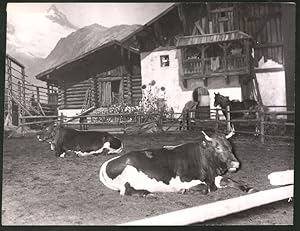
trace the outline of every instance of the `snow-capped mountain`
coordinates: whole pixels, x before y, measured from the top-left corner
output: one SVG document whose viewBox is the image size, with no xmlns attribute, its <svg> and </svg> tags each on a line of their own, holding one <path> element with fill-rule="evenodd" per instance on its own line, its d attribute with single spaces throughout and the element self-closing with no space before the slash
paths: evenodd
<svg viewBox="0 0 300 231">
<path fill-rule="evenodd" d="M 25 54 L 25 55 L 30 56 L 43 58 L 47 56 L 54 47 L 59 39 L 66 36 L 77 29 L 76 27 L 69 22 L 66 16 L 55 7 L 53 4 L 46 13 L 20 13 L 13 15 L 8 14 L 8 18 L 7 21 L 8 25 L 7 30 L 7 51 L 10 52 L 12 51 Z"/>
<path fill-rule="evenodd" d="M 26 74 L 29 76 L 28 80 L 33 83 L 41 85 L 45 85 L 41 81 L 37 80 L 34 76 L 39 70 L 40 65 L 56 45 L 56 44 L 61 38 L 66 36 L 78 29 L 78 28 L 71 23 L 63 13 L 59 11 L 55 5 L 52 5 L 45 13 L 25 13 L 19 12 L 15 14 L 8 12 L 7 25 L 7 34 L 6 53 L 9 54 L 20 61 L 25 67 Z"/>
</svg>

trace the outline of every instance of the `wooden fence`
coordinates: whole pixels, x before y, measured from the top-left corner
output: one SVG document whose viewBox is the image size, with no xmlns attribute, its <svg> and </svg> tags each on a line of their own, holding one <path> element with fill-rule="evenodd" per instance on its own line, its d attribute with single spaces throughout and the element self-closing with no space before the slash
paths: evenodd
<svg viewBox="0 0 300 231">
<path fill-rule="evenodd" d="M 25 116 L 35 116 L 33 115 L 43 116 L 55 113 L 57 104 L 57 90 L 52 86 L 45 87 L 37 85 L 31 84 L 27 79 L 28 77 L 25 73 L 25 68 L 22 64 L 12 57 L 6 54 L 5 94 L 5 126 L 8 127 L 19 124 L 18 117 Z M 14 118 L 18 118 L 15 121 Z"/>
<path fill-rule="evenodd" d="M 236 133 L 252 135 L 260 137 L 260 141 L 264 143 L 266 139 L 272 139 L 276 138 L 285 139 L 294 139 L 295 122 L 295 113 L 294 108 L 289 108 L 285 106 L 265 106 L 259 109 L 253 110 L 237 110 L 231 111 L 229 107 L 227 109 L 225 113 L 228 115 L 226 120 L 221 109 L 211 109 L 211 113 L 210 118 L 206 119 L 200 119 L 188 117 L 185 122 L 184 129 L 209 129 L 217 131 L 225 132 L 229 132 L 234 124 L 234 126 Z M 242 113 L 248 115 L 241 118 L 235 119 L 231 119 L 234 113 Z M 283 110 L 275 110 L 273 109 L 283 108 Z M 193 112 L 197 113 L 195 110 Z"/>
<path fill-rule="evenodd" d="M 267 140 L 279 138 L 293 140 L 294 138 L 294 130 L 295 126 L 294 117 L 295 111 L 287 108 L 284 110 L 270 111 L 271 107 L 265 107 L 264 110 L 244 110 L 232 111 L 228 108 L 226 112 L 227 116 L 226 120 L 222 114 L 221 109 L 210 109 L 210 116 L 206 119 L 200 119 L 190 116 L 186 117 L 180 113 L 167 114 L 155 113 L 143 114 L 145 113 L 127 113 L 109 114 L 87 115 L 68 117 L 62 115 L 58 116 L 19 116 L 21 127 L 28 126 L 30 127 L 56 121 L 66 126 L 68 126 L 81 129 L 85 127 L 89 129 L 93 129 L 119 132 L 123 132 L 128 127 L 137 125 L 141 125 L 144 123 L 155 122 L 166 132 L 172 132 L 180 130 L 196 129 L 197 130 L 207 130 L 225 132 L 230 131 L 233 123 L 237 134 L 246 134 L 260 137 L 260 140 L 263 144 Z M 250 115 L 255 115 L 254 118 L 247 118 L 231 119 L 234 113 L 242 113 L 240 112 Z M 192 110 L 187 114 L 191 114 Z"/>
</svg>

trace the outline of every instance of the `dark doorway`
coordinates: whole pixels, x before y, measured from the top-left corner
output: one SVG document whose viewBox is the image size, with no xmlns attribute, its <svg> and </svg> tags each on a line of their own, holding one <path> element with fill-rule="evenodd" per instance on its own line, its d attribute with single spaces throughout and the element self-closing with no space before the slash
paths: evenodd
<svg viewBox="0 0 300 231">
<path fill-rule="evenodd" d="M 99 102 L 101 107 L 108 107 L 112 105 L 121 103 L 122 101 L 122 88 L 122 80 L 113 80 L 111 81 L 101 81 L 99 84 Z"/>
</svg>

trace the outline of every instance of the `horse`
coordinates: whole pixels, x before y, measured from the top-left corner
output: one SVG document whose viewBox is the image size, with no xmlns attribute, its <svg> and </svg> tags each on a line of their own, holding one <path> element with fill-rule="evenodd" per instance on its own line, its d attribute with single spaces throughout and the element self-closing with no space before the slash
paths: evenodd
<svg viewBox="0 0 300 231">
<path fill-rule="evenodd" d="M 240 112 L 232 113 L 231 115 L 231 119 L 244 118 L 254 118 L 256 117 L 255 112 L 251 112 L 251 110 L 253 110 L 257 108 L 258 104 L 255 100 L 249 99 L 243 100 L 242 102 L 238 100 L 229 100 L 229 98 L 228 96 L 224 96 L 219 93 L 214 93 L 215 95 L 214 107 L 220 106 L 225 117 L 227 120 L 227 112 L 226 114 L 227 107 L 229 104 L 231 112 L 232 111 L 245 110 L 250 110 L 250 112 L 249 113 L 245 112 Z"/>
<path fill-rule="evenodd" d="M 229 96 L 224 96 L 219 93 L 214 93 L 215 95 L 214 107 L 220 106 L 222 110 L 223 114 L 227 121 L 227 113 L 226 113 L 228 104 L 230 107 L 230 111 L 249 110 L 249 112 L 240 112 L 230 113 L 230 119 L 254 119 L 256 118 L 256 114 L 255 109 L 257 109 L 259 105 L 258 104 L 255 100 L 251 99 L 246 99 L 242 101 L 236 100 L 229 100 Z M 255 131 L 258 132 L 258 128 L 256 125 Z"/>
</svg>

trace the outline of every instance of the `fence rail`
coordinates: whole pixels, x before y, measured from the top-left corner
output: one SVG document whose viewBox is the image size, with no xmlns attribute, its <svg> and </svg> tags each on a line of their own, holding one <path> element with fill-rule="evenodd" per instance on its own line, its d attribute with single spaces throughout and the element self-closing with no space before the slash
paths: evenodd
<svg viewBox="0 0 300 231">
<path fill-rule="evenodd" d="M 57 94 L 57 89 L 52 86 L 45 87 L 33 84 L 27 81 L 26 77 L 28 77 L 25 73 L 25 66 L 20 63 L 15 59 L 7 54 L 6 57 L 5 90 L 5 127 L 9 127 L 13 125 L 20 125 L 19 117 L 26 115 L 41 115 L 56 114 L 56 109 L 51 102 L 53 94 Z"/>
<path fill-rule="evenodd" d="M 232 129 L 232 124 L 234 125 L 236 133 L 260 136 L 261 143 L 263 143 L 268 139 L 275 139 L 279 138 L 284 139 L 294 139 L 294 129 L 295 127 L 294 116 L 292 121 L 287 119 L 275 118 L 284 115 L 294 115 L 295 111 L 277 111 L 247 110 L 241 110 L 231 111 L 228 107 L 227 114 L 227 119 L 221 117 L 222 113 L 221 109 L 215 108 L 217 109 L 210 109 L 210 114 L 208 118 L 201 119 L 195 118 L 196 110 L 190 111 L 186 115 L 194 115 L 194 117 L 186 116 L 181 113 L 164 114 L 160 113 L 152 113 L 148 114 L 142 113 L 94 114 L 67 116 L 62 115 L 58 116 L 20 116 L 21 126 L 41 125 L 40 124 L 56 121 L 66 126 L 76 127 L 80 127 L 84 125 L 90 128 L 94 126 L 100 127 L 118 127 L 122 131 L 129 126 L 141 125 L 150 121 L 156 122 L 166 132 L 191 129 L 207 129 L 215 131 L 227 132 Z M 241 112 L 248 113 L 254 113 L 257 117 L 249 119 L 245 118 L 232 119 L 230 115 Z"/>
</svg>

